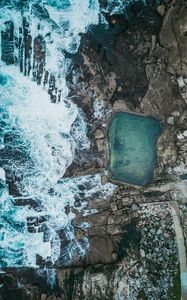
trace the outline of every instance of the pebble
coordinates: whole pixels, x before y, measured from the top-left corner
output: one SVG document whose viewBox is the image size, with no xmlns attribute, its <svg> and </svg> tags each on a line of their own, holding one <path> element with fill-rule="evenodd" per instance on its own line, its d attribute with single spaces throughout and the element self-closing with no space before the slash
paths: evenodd
<svg viewBox="0 0 187 300">
<path fill-rule="evenodd" d="M 180 76 L 180 78 L 179 76 L 177 80 L 179 87 L 179 88 L 183 88 L 185 85 L 185 84 L 184 80 L 182 76 Z"/>
<path fill-rule="evenodd" d="M 104 138 L 104 134 L 102 130 L 101 129 L 97 129 L 95 133 L 95 137 L 96 139 L 100 139 Z"/>
<path fill-rule="evenodd" d="M 183 133 L 183 136 L 186 137 L 187 137 L 187 131 L 186 129 Z"/>
<path fill-rule="evenodd" d="M 117 206 L 115 202 L 113 202 L 109 205 L 111 206 L 111 210 L 113 211 L 117 211 L 118 207 L 117 209 Z"/>
<path fill-rule="evenodd" d="M 114 102 L 113 109 L 114 110 L 128 111 L 129 110 L 127 105 L 125 101 L 126 100 L 118 100 Z"/>
<path fill-rule="evenodd" d="M 157 6 L 156 10 L 157 12 L 160 16 L 164 16 L 165 10 L 165 5 L 161 5 Z"/>
<path fill-rule="evenodd" d="M 158 235 L 162 233 L 161 229 L 158 229 L 157 232 Z"/>
<path fill-rule="evenodd" d="M 180 116 L 180 112 L 178 111 L 174 111 L 170 114 L 175 117 L 176 117 Z"/>
<path fill-rule="evenodd" d="M 171 116 L 167 118 L 167 123 L 170 125 L 174 125 L 174 123 L 175 121 L 173 116 Z"/>
<path fill-rule="evenodd" d="M 145 251 L 142 249 L 140 249 L 140 254 L 144 259 L 145 255 Z"/>
<path fill-rule="evenodd" d="M 113 261 L 116 261 L 118 257 L 117 253 L 115 251 L 114 253 L 113 251 L 112 256 Z"/>
<path fill-rule="evenodd" d="M 107 221 L 108 225 L 110 225 L 114 224 L 115 221 L 113 216 L 109 216 Z"/>
</svg>

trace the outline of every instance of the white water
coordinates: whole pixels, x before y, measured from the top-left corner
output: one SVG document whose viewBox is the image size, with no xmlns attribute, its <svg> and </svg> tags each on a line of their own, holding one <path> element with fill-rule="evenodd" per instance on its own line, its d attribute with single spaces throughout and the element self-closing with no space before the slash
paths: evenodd
<svg viewBox="0 0 187 300">
<path fill-rule="evenodd" d="M 18 66 L 6 66 L 1 63 L 0 82 L 0 93 L 1 103 L 0 107 L 1 121 L 0 143 L 1 158 L 0 181 L 1 187 L 0 206 L 1 210 L 0 221 L 0 254 L 1 258 L 0 267 L 6 267 L 29 266 L 36 267 L 36 255 L 38 254 L 44 258 L 49 259 L 54 263 L 61 254 L 61 241 L 58 232 L 62 229 L 66 231 L 66 236 L 69 241 L 64 258 L 65 262 L 70 260 L 75 254 L 84 255 L 89 242 L 84 238 L 81 244 L 76 241 L 74 234 L 74 227 L 70 224 L 75 215 L 70 211 L 67 215 L 65 211 L 66 206 L 74 207 L 75 196 L 81 200 L 79 185 L 85 185 L 85 198 L 82 204 L 84 208 L 86 198 L 91 196 L 98 191 L 104 197 L 113 192 L 114 186 L 110 184 L 103 186 L 99 175 L 70 179 L 61 179 L 67 168 L 72 163 L 76 148 L 80 151 L 89 147 L 89 142 L 86 135 L 86 125 L 81 111 L 67 99 L 68 91 L 66 83 L 66 75 L 72 62 L 65 58 L 65 51 L 73 54 L 77 51 L 80 41 L 80 33 L 86 31 L 89 25 L 98 23 L 99 7 L 98 1 L 78 0 L 71 0 L 61 5 L 61 1 L 42 1 L 51 18 L 41 21 L 35 12 L 33 5 L 36 1 L 30 1 L 27 9 L 20 10 L 16 8 L 17 1 L 12 1 L 12 8 L 1 8 L 0 20 L 1 26 L 6 21 L 14 21 L 14 35 L 19 37 L 19 29 L 22 25 L 22 14 L 29 20 L 31 34 L 33 39 L 39 34 L 43 36 L 46 42 L 46 60 L 45 69 L 55 76 L 58 89 L 62 91 L 60 102 L 54 104 L 50 102 L 50 98 L 47 92 L 47 87 L 39 86 L 32 80 L 32 71 L 29 79 L 20 73 Z M 4 171 L 10 176 L 16 180 L 16 186 L 21 195 L 15 198 L 9 195 L 7 186 L 4 181 L 5 177 Z M 44 238 L 44 231 L 39 224 L 34 226 L 35 233 L 28 232 L 28 221 L 30 217 L 44 218 L 43 224 L 48 231 L 48 239 Z M 37 209 L 30 205 L 20 206 L 14 205 L 15 200 L 20 198 L 35 200 L 38 205 Z M 15 55 L 18 59 L 18 52 L 15 48 Z"/>
</svg>

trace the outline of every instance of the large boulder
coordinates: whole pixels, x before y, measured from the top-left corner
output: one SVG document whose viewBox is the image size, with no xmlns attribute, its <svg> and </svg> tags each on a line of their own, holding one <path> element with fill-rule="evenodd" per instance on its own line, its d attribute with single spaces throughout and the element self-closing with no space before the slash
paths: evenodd
<svg viewBox="0 0 187 300">
<path fill-rule="evenodd" d="M 169 50 L 169 55 L 167 68 L 170 73 L 177 75 L 182 75 L 183 77 L 187 77 L 187 6 L 184 2 L 180 1 L 172 1 L 173 3 L 168 9 L 165 15 L 162 28 L 160 34 L 160 42 L 163 46 Z"/>
<path fill-rule="evenodd" d="M 156 66 L 153 74 L 150 79 L 148 89 L 143 99 L 142 100 L 140 105 L 142 112 L 152 116 L 157 117 L 164 120 L 170 116 L 172 112 L 178 110 L 181 114 L 185 107 L 185 102 L 179 93 L 177 82 L 174 81 L 172 77 L 167 71 L 164 64 L 160 64 L 159 61 Z"/>
</svg>

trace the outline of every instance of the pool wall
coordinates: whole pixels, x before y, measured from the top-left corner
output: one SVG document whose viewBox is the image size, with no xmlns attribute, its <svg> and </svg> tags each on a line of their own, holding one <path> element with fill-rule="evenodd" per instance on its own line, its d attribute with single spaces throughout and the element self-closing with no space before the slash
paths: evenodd
<svg viewBox="0 0 187 300">
<path fill-rule="evenodd" d="M 158 152 L 157 150 L 158 142 L 160 138 L 161 137 L 165 127 L 163 120 L 156 118 L 152 117 L 152 116 L 127 110 L 117 109 L 111 114 L 111 115 L 108 121 L 108 123 L 106 135 L 107 144 L 106 159 L 106 168 L 109 173 L 108 178 L 108 180 L 114 183 L 126 185 L 130 185 L 138 187 L 145 186 L 149 184 L 154 178 L 158 160 Z M 150 173 L 149 178 L 145 183 L 136 182 L 126 179 L 128 180 L 118 180 L 120 179 L 112 177 L 112 172 L 110 166 L 110 142 L 109 140 L 110 130 L 115 117 L 118 113 L 123 113 L 129 115 L 138 116 L 140 117 L 152 119 L 152 120 L 160 122 L 159 134 L 157 134 L 157 136 L 154 141 L 155 145 L 155 157 L 153 167 Z"/>
</svg>

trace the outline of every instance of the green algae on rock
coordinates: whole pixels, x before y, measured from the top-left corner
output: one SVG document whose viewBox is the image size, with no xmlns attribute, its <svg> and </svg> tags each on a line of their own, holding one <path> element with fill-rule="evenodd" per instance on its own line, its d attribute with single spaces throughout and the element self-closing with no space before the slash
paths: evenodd
<svg viewBox="0 0 187 300">
<path fill-rule="evenodd" d="M 109 144 L 109 170 L 111 173 L 111 179 L 127 183 L 138 185 L 145 185 L 152 180 L 153 176 L 157 153 L 156 143 L 161 131 L 161 124 L 159 120 L 149 117 L 123 112 L 117 112 L 114 116 L 109 127 L 109 132 L 108 136 Z"/>
</svg>

